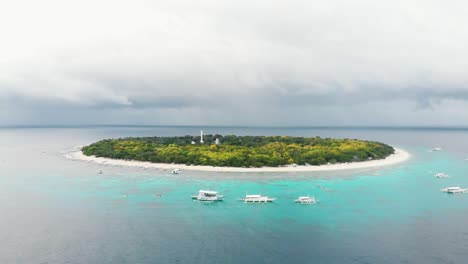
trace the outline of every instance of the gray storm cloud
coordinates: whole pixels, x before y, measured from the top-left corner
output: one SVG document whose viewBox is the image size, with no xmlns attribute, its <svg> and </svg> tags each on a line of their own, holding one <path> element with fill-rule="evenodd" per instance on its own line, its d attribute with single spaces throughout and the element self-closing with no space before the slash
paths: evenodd
<svg viewBox="0 0 468 264">
<path fill-rule="evenodd" d="M 468 66 L 468 53 L 467 4 L 462 1 L 390 1 L 386 3 L 371 1 L 158 1 L 54 1 L 18 1 L 0 1 L 0 95 L 3 124 L 30 123 L 61 124 L 80 124 L 87 123 L 256 125 L 463 125 L 468 116 Z"/>
</svg>

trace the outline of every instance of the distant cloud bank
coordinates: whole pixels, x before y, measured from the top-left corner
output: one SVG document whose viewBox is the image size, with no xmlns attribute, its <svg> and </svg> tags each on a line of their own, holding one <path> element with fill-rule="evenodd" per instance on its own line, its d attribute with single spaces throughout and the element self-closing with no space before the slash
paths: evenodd
<svg viewBox="0 0 468 264">
<path fill-rule="evenodd" d="M 0 1 L 0 102 L 2 106 L 0 125 L 17 124 L 99 124 L 103 123 L 215 125 L 464 125 L 468 117 L 468 27 L 468 3 L 461 1 L 390 1 L 386 2 L 364 1 L 219 1 L 106 1 L 59 1 L 55 0 L 33 1 Z"/>
</svg>

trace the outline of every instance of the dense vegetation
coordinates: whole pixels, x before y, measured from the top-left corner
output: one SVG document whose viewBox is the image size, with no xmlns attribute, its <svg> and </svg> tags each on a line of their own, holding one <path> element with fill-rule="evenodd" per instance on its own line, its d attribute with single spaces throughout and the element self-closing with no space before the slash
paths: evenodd
<svg viewBox="0 0 468 264">
<path fill-rule="evenodd" d="M 200 137 L 187 136 L 179 137 L 155 137 L 108 139 L 97 142 L 83 148 L 83 153 L 88 156 L 94 155 L 98 157 L 105 157 L 117 159 L 147 161 L 157 163 L 171 163 L 193 165 L 228 166 L 233 167 L 255 167 L 270 166 L 274 167 L 293 164 L 304 165 L 308 164 L 315 165 L 362 161 L 373 159 L 382 159 L 395 152 L 392 147 L 382 143 L 352 139 L 339 139 L 315 137 L 311 138 L 279 136 L 237 136 L 205 135 L 203 144 L 199 143 Z M 215 144 L 216 138 L 220 140 L 220 144 Z"/>
</svg>

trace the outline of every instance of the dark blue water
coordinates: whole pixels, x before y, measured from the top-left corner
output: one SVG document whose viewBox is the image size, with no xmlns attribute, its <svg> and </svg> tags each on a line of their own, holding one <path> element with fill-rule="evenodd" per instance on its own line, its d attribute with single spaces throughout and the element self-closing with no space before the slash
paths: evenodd
<svg viewBox="0 0 468 264">
<path fill-rule="evenodd" d="M 90 127 L 86 128 L 20 128 L 0 130 L 0 187 L 0 263 L 466 263 L 468 255 L 468 194 L 447 196 L 438 189 L 452 185 L 468 186 L 468 131 L 461 129 L 256 128 L 203 128 L 208 133 L 255 135 L 280 135 L 342 137 L 378 140 L 404 149 L 412 153 L 412 159 L 400 165 L 384 168 L 353 171 L 292 173 L 210 173 L 185 171 L 179 175 L 172 175 L 166 171 L 104 166 L 82 162 L 66 160 L 61 152 L 77 145 L 87 144 L 103 138 L 131 136 L 159 136 L 199 134 L 199 127 Z M 204 188 L 216 189 L 225 194 L 226 200 L 221 203 L 198 203 L 190 200 L 190 194 Z M 278 198 L 276 203 L 265 205 L 246 205 L 235 200 L 248 192 L 260 192 Z M 291 203 L 298 195 L 314 195 L 322 202 L 318 205 L 306 206 Z M 433 175 L 437 172 L 447 172 L 452 178 L 436 179 Z M 443 152 L 428 152 L 434 146 L 444 147 Z M 103 175 L 96 173 L 100 169 L 105 170 Z M 317 185 L 325 186 L 328 190 L 319 189 Z"/>
</svg>

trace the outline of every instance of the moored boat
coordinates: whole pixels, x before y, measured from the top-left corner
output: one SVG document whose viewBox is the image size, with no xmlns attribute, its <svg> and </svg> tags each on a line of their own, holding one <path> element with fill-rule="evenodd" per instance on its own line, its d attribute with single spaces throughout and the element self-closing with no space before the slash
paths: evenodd
<svg viewBox="0 0 468 264">
<path fill-rule="evenodd" d="M 459 186 L 455 186 L 453 187 L 449 187 L 441 189 L 442 192 L 450 193 L 451 194 L 463 193 L 467 192 L 467 189 L 460 188 Z"/>
<path fill-rule="evenodd" d="M 204 190 L 200 190 L 197 195 L 192 195 L 192 199 L 194 199 L 200 201 L 222 201 L 224 197 L 223 195 L 219 195 L 218 192 L 214 191 Z"/>
<path fill-rule="evenodd" d="M 435 176 L 437 178 L 447 178 L 450 176 L 446 173 L 440 172 L 438 173 L 436 173 Z"/>
<path fill-rule="evenodd" d="M 318 200 L 315 199 L 315 197 L 307 196 L 301 196 L 299 197 L 295 200 L 293 200 L 297 203 L 306 204 L 313 204 L 318 203 Z"/>
<path fill-rule="evenodd" d="M 178 174 L 182 171 L 179 169 L 175 169 L 171 172 L 174 174 Z"/>
<path fill-rule="evenodd" d="M 246 195 L 245 197 L 240 199 L 246 203 L 265 203 L 272 202 L 277 199 L 275 198 L 271 198 L 267 196 L 255 195 Z"/>
</svg>

